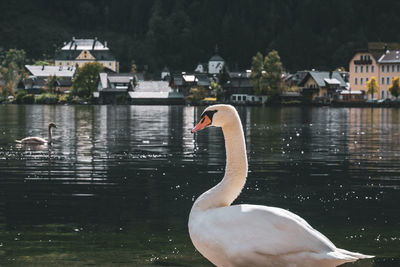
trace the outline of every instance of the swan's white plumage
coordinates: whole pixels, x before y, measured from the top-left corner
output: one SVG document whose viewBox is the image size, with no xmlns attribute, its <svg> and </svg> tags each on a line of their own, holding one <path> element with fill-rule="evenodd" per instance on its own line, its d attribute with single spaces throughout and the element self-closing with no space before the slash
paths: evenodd
<svg viewBox="0 0 400 267">
<path fill-rule="evenodd" d="M 336 266 L 346 262 L 351 262 L 363 258 L 370 258 L 370 256 L 339 249 L 327 238 L 308 224 L 304 219 L 289 211 L 280 208 L 255 205 L 230 205 L 244 186 L 247 174 L 247 159 L 243 131 L 239 117 L 235 109 L 228 105 L 214 105 L 205 110 L 217 110 L 212 121 L 212 126 L 222 127 L 224 133 L 227 157 L 226 171 L 223 180 L 214 187 L 201 195 L 194 203 L 189 218 L 189 231 L 193 244 L 199 252 L 214 264 L 221 267 L 240 266 Z"/>
<path fill-rule="evenodd" d="M 49 123 L 48 128 L 48 135 L 49 141 L 46 140 L 40 137 L 27 137 L 20 140 L 14 140 L 18 143 L 24 145 L 44 145 L 51 144 L 52 142 L 52 127 L 57 128 L 55 124 L 53 123 Z"/>
</svg>

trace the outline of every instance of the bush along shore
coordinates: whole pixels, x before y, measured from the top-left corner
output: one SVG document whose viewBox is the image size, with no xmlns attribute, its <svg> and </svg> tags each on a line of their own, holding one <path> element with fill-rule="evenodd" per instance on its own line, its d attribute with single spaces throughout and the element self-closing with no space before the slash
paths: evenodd
<svg viewBox="0 0 400 267">
<path fill-rule="evenodd" d="M 2 102 L 0 98 L 0 102 L 4 103 L 21 104 L 47 104 L 51 105 L 60 104 L 96 104 L 92 97 L 85 97 L 75 96 L 71 94 L 61 94 L 47 93 L 43 93 L 39 95 L 28 94 L 24 91 L 22 91 L 17 94 L 15 98 L 12 99 L 4 98 Z"/>
</svg>

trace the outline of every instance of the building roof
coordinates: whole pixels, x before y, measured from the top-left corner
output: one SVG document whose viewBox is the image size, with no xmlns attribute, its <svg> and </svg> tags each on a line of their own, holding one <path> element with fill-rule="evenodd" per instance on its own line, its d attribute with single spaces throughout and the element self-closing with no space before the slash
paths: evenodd
<svg viewBox="0 0 400 267">
<path fill-rule="evenodd" d="M 387 50 L 386 53 L 385 53 L 379 58 L 378 62 L 381 63 L 400 63 L 400 50 Z"/>
<path fill-rule="evenodd" d="M 117 90 L 128 90 L 129 84 L 131 80 L 135 77 L 135 74 L 129 73 L 109 73 L 103 72 L 99 74 L 100 91 L 107 91 L 109 92 Z"/>
<path fill-rule="evenodd" d="M 97 40 L 97 38 L 93 39 L 75 39 L 73 36 L 72 40 L 67 43 L 64 43 L 64 46 L 60 49 L 63 50 L 103 50 L 101 51 L 110 50 L 107 46 L 107 42 L 104 43 L 104 44 Z"/>
<path fill-rule="evenodd" d="M 72 67 L 52 66 L 45 66 L 29 65 L 25 65 L 25 67 L 29 72 L 32 75 L 38 77 L 48 77 L 52 75 L 54 76 L 54 75 L 58 77 L 73 77 L 75 73 L 76 69 L 76 68 Z"/>
<path fill-rule="evenodd" d="M 330 72 L 324 71 L 309 71 L 307 74 L 299 84 L 299 86 L 303 86 L 307 80 L 311 77 L 317 84 L 320 87 L 325 87 L 328 83 L 324 80 L 327 79 L 331 82 L 336 82 L 331 80 L 333 79 L 338 81 L 341 87 L 346 87 L 346 83 L 343 79 L 340 73 L 341 72 L 332 72 L 332 77 L 330 77 Z"/>
<path fill-rule="evenodd" d="M 141 81 L 137 83 L 139 84 L 134 88 L 135 93 L 136 92 L 162 92 L 167 93 L 172 91 L 172 90 L 167 81 Z"/>
<path fill-rule="evenodd" d="M 135 76 L 135 74 L 129 73 L 108 73 L 108 79 L 110 83 L 126 83 L 126 84 L 130 82 Z"/>
<path fill-rule="evenodd" d="M 393 43 L 375 42 L 369 42 L 368 45 L 368 49 L 367 51 L 371 53 L 375 59 L 379 59 L 385 52 L 385 48 L 389 49 L 390 50 L 400 50 L 400 43 L 396 43 L 392 42 Z"/>
<path fill-rule="evenodd" d="M 209 61 L 224 61 L 224 59 L 220 56 L 217 54 L 213 56 L 212 56 Z"/>
<path fill-rule="evenodd" d="M 196 77 L 197 85 L 201 86 L 205 86 L 207 87 L 211 85 L 209 84 L 211 84 L 209 79 L 207 75 L 208 74 L 196 74 Z"/>
</svg>

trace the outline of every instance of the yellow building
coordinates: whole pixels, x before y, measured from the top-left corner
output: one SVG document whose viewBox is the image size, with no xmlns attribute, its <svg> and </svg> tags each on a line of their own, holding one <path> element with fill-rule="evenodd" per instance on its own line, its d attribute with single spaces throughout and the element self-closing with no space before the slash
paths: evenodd
<svg viewBox="0 0 400 267">
<path fill-rule="evenodd" d="M 112 54 L 110 50 L 107 46 L 107 42 L 105 40 L 104 44 L 97 40 L 97 38 L 93 39 L 76 39 L 73 37 L 71 41 L 63 43 L 65 44 L 57 54 L 56 52 L 55 60 L 55 64 L 60 67 L 65 68 L 81 67 L 87 63 L 92 62 L 97 62 L 101 64 L 105 67 L 115 72 L 119 72 L 119 63 Z"/>
<path fill-rule="evenodd" d="M 383 48 L 379 49 L 371 48 L 369 43 L 369 49 L 357 51 L 353 56 L 349 63 L 350 86 L 351 90 L 362 90 L 367 91 L 367 82 L 374 76 L 379 84 L 379 92 L 374 94 L 374 99 L 379 99 L 392 98 L 388 89 L 391 85 L 394 78 L 400 76 L 400 49 L 389 49 L 392 47 L 397 47 L 393 43 L 390 47 L 382 43 L 378 43 Z M 371 99 L 371 94 L 367 96 Z"/>
</svg>

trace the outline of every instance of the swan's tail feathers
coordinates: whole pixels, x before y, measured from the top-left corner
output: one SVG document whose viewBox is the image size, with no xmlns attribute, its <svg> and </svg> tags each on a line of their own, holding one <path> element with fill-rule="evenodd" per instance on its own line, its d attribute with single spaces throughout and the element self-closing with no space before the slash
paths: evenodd
<svg viewBox="0 0 400 267">
<path fill-rule="evenodd" d="M 376 256 L 370 255 L 366 255 L 359 253 L 349 251 L 342 249 L 338 249 L 340 248 L 336 249 L 342 254 L 353 257 L 357 259 L 362 259 L 373 258 Z"/>
<path fill-rule="evenodd" d="M 16 143 L 21 144 L 22 143 L 21 140 L 15 140 Z"/>
</svg>

